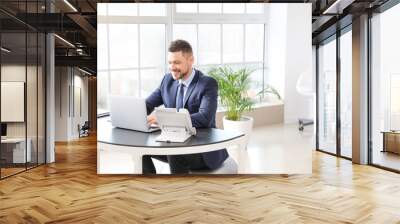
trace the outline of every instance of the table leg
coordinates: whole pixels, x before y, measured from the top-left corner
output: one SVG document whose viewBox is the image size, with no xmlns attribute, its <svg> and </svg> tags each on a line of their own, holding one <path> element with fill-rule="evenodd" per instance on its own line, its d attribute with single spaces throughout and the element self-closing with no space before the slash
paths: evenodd
<svg viewBox="0 0 400 224">
<path fill-rule="evenodd" d="M 237 146 L 238 154 L 239 158 L 238 159 L 238 174 L 246 174 L 246 170 L 248 158 L 248 156 L 246 148 L 246 141 L 241 141 Z"/>
<path fill-rule="evenodd" d="M 132 160 L 134 164 L 134 174 L 143 174 L 142 167 L 142 159 L 143 155 L 139 154 L 140 155 L 132 155 Z"/>
</svg>

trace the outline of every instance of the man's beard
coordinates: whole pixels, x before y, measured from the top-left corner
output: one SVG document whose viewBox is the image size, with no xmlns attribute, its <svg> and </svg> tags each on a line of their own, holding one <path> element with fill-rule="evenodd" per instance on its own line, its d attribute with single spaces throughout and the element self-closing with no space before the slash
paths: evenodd
<svg viewBox="0 0 400 224">
<path fill-rule="evenodd" d="M 178 74 L 177 77 L 179 81 L 179 79 L 183 79 L 183 78 L 185 75 L 185 73 L 184 73 L 179 70 L 180 71 L 171 71 Z"/>
</svg>

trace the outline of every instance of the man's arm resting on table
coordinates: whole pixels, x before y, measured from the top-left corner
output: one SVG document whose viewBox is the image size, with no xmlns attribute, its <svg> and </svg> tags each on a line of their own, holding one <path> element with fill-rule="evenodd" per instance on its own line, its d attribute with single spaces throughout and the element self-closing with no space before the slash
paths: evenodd
<svg viewBox="0 0 400 224">
<path fill-rule="evenodd" d="M 217 82 L 213 79 L 209 79 L 212 80 L 208 82 L 206 86 L 206 90 L 204 95 L 201 100 L 199 111 L 196 113 L 191 114 L 191 118 L 193 127 L 200 128 L 211 127 L 212 122 L 215 118 L 217 107 L 218 91 L 218 87 Z"/>
</svg>

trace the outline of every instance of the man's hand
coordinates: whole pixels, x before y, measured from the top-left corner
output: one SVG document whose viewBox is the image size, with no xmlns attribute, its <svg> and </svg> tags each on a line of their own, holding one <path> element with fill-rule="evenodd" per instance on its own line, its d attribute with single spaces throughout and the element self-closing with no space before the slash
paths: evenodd
<svg viewBox="0 0 400 224">
<path fill-rule="evenodd" d="M 157 120 L 155 115 L 153 114 L 151 114 L 147 116 L 147 121 L 149 125 L 154 124 L 158 125 L 157 124 Z"/>
</svg>

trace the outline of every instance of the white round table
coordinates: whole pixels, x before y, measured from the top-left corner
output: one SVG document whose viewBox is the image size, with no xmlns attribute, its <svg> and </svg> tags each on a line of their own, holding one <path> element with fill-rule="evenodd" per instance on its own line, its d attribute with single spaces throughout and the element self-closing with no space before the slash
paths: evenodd
<svg viewBox="0 0 400 224">
<path fill-rule="evenodd" d="M 135 131 L 113 127 L 107 118 L 98 119 L 97 148 L 97 174 L 142 174 L 142 159 L 143 155 L 173 155 L 199 153 L 214 151 L 236 145 L 239 152 L 239 158 L 245 158 L 241 156 L 245 151 L 245 135 L 238 133 L 219 129 L 211 128 L 197 129 L 197 134 L 193 136 L 183 143 L 176 143 L 158 142 L 154 139 L 160 134 L 160 131 L 149 133 Z M 238 165 L 238 173 L 243 173 L 244 164 L 240 161 L 236 161 Z"/>
</svg>

